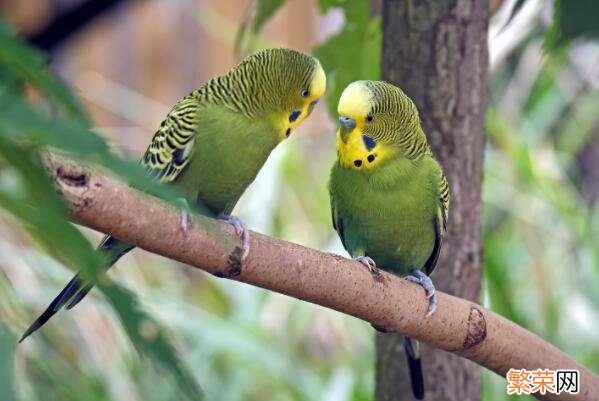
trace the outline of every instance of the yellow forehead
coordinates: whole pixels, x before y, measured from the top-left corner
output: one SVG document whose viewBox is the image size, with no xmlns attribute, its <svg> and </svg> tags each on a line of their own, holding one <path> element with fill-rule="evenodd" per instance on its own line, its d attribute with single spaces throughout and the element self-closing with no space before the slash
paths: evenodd
<svg viewBox="0 0 599 401">
<path fill-rule="evenodd" d="M 310 88 L 311 98 L 320 98 L 324 93 L 326 89 L 326 75 L 320 63 L 317 60 L 317 66 L 311 81 Z"/>
<path fill-rule="evenodd" d="M 354 82 L 345 88 L 340 98 L 338 105 L 338 115 L 351 117 L 355 119 L 366 116 L 370 111 L 372 105 L 371 102 L 371 93 L 362 82 Z"/>
</svg>

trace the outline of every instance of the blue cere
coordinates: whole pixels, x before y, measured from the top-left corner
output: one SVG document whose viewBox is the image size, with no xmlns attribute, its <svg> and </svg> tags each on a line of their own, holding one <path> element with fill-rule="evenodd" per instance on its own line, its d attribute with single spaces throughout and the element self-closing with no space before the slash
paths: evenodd
<svg viewBox="0 0 599 401">
<path fill-rule="evenodd" d="M 296 110 L 291 113 L 289 117 L 289 122 L 293 122 L 297 120 L 297 119 L 301 114 L 301 110 Z"/>
<path fill-rule="evenodd" d="M 376 145 L 376 141 L 370 137 L 366 135 L 363 135 L 363 141 L 366 147 L 367 151 L 371 151 Z"/>
</svg>

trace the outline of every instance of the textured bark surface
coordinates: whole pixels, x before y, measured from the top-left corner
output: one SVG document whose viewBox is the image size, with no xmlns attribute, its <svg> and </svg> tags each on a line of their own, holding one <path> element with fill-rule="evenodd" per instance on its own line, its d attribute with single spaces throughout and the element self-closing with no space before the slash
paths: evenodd
<svg viewBox="0 0 599 401">
<path fill-rule="evenodd" d="M 486 0 L 384 0 L 383 5 L 383 79 L 398 85 L 413 99 L 418 106 L 425 131 L 435 154 L 443 166 L 449 182 L 452 199 L 448 229 L 441 257 L 433 278 L 438 289 L 469 300 L 478 301 L 481 281 L 481 181 L 484 137 L 483 128 L 485 104 L 487 63 L 487 36 L 489 5 Z M 424 345 L 423 350 L 426 400 L 453 401 L 472 401 L 481 399 L 480 369 L 469 361 Z M 377 366 L 376 401 L 412 400 L 407 370 L 400 336 L 392 334 L 378 334 L 377 339 Z"/>
</svg>

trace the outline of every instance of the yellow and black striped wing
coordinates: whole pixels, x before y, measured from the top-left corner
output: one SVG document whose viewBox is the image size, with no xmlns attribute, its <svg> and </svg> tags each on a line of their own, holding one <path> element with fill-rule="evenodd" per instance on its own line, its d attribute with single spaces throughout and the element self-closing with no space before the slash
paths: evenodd
<svg viewBox="0 0 599 401">
<path fill-rule="evenodd" d="M 179 101 L 167 116 L 154 136 L 147 150 L 141 159 L 141 164 L 149 170 L 152 176 L 165 183 L 174 181 L 190 160 L 192 154 L 195 137 L 198 128 L 197 124 L 200 107 L 199 100 L 191 96 L 187 96 Z"/>
<path fill-rule="evenodd" d="M 449 186 L 446 177 L 443 172 L 441 172 L 439 201 L 440 203 L 440 216 L 439 216 L 441 228 L 441 235 L 445 234 L 447 227 L 447 218 L 449 210 L 450 204 L 450 199 Z"/>
</svg>

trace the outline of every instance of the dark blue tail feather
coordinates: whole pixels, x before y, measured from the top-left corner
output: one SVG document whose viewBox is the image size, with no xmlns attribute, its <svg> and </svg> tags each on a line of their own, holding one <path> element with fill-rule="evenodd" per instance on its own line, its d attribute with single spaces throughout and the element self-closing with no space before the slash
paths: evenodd
<svg viewBox="0 0 599 401">
<path fill-rule="evenodd" d="M 82 282 L 77 273 L 69 282 L 65 287 L 55 298 L 46 309 L 29 327 L 18 342 L 21 342 L 31 334 L 40 328 L 70 300 L 79 290 L 81 288 Z"/>
<path fill-rule="evenodd" d="M 65 287 L 55 298 L 42 314 L 33 322 L 25 332 L 19 341 L 20 342 L 39 329 L 55 314 L 66 305 L 66 309 L 71 309 L 81 301 L 94 286 L 81 279 L 77 273 L 69 282 Z M 111 236 L 105 236 L 98 247 L 98 251 L 107 253 L 108 261 L 106 269 L 110 268 L 116 261 L 134 247 Z"/>
<path fill-rule="evenodd" d="M 406 352 L 406 357 L 409 371 L 412 390 L 413 394 L 416 399 L 421 400 L 424 398 L 424 381 L 421 361 L 419 353 L 414 348 L 411 338 L 404 335 L 404 348 Z"/>
</svg>

